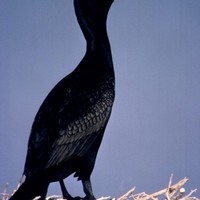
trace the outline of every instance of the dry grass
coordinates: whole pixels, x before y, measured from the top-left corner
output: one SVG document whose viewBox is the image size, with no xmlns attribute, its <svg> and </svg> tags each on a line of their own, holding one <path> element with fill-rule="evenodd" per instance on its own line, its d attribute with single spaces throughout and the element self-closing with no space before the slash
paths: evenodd
<svg viewBox="0 0 200 200">
<path fill-rule="evenodd" d="M 190 193 L 187 194 L 186 195 L 184 186 L 185 184 L 188 180 L 187 178 L 184 178 L 175 184 L 172 185 L 172 178 L 173 176 L 171 175 L 168 185 L 168 187 L 157 192 L 155 192 L 151 194 L 146 194 L 145 192 L 139 193 L 135 193 L 135 187 L 130 190 L 126 193 L 120 197 L 116 198 L 108 197 L 103 197 L 96 199 L 99 200 L 158 200 L 162 199 L 169 200 L 200 200 L 200 199 L 194 196 L 192 196 L 196 191 L 197 189 L 192 190 Z M 7 199 L 11 196 L 8 194 L 7 195 L 8 184 L 5 184 L 3 191 L 1 194 L 1 196 L 2 196 L 0 200 L 9 200 Z M 47 200 L 63 200 L 61 196 L 59 196 L 53 195 L 55 196 L 50 196 L 45 199 Z M 39 198 L 35 198 L 34 200 L 38 199 Z"/>
</svg>

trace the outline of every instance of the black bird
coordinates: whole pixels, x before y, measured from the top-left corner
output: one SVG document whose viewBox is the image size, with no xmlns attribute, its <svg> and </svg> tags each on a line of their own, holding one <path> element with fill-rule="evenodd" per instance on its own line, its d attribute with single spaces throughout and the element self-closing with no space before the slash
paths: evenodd
<svg viewBox="0 0 200 200">
<path fill-rule="evenodd" d="M 37 196 L 40 196 L 40 200 L 44 200 L 47 192 L 48 186 L 51 182 L 59 181 L 60 183 L 63 195 L 67 200 L 73 199 L 66 189 L 63 180 L 67 177 L 72 174 L 82 182 L 86 200 L 94 200 L 90 178 L 92 172 L 94 167 L 96 158 L 111 112 L 115 94 L 115 81 L 111 50 L 107 33 L 106 25 L 107 15 L 113 0 L 74 0 L 75 13 L 79 24 L 86 40 L 86 52 L 84 57 L 74 71 L 60 81 L 52 90 L 41 105 L 33 123 L 28 144 L 28 150 L 23 174 L 27 177 L 20 187 L 9 200 L 31 200 Z M 75 198 L 80 200 L 80 197 Z"/>
</svg>

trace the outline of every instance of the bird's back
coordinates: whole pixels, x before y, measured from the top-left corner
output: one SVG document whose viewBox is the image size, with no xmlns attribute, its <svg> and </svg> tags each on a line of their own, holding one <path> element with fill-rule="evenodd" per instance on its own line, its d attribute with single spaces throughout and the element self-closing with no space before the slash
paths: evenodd
<svg viewBox="0 0 200 200">
<path fill-rule="evenodd" d="M 73 159 L 82 157 L 87 153 L 90 148 L 94 148 L 92 144 L 101 139 L 99 135 L 103 134 L 106 125 L 110 115 L 114 98 L 114 71 L 104 59 L 99 60 L 99 57 L 94 54 L 89 55 L 89 61 L 87 54 L 83 59 L 79 65 L 75 70 L 56 85 L 46 98 L 40 108 L 35 118 L 29 140 L 28 147 L 28 151 L 25 166 L 25 172 L 26 176 L 31 176 L 47 169 L 56 167 Z M 100 143 L 95 148 L 96 154 L 97 153 Z"/>
</svg>

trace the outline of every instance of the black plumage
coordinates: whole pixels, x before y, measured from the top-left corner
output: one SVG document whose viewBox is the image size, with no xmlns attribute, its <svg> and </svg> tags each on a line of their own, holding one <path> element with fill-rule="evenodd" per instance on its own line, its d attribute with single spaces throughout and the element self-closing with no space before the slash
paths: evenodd
<svg viewBox="0 0 200 200">
<path fill-rule="evenodd" d="M 63 195 L 68 200 L 73 199 L 66 189 L 64 185 L 63 179 L 72 174 L 82 181 L 84 191 L 86 195 L 85 199 L 93 200 L 95 198 L 93 194 L 90 180 L 90 176 L 93 170 L 98 150 L 101 143 L 106 126 L 110 116 L 115 94 L 115 87 L 114 72 L 111 51 L 106 28 L 107 15 L 113 0 L 74 0 L 74 5 L 77 19 L 86 40 L 86 53 L 82 60 L 74 71 L 60 81 L 52 90 L 41 105 L 33 123 L 31 132 L 28 144 L 28 148 L 24 171 L 26 178 L 24 182 L 10 200 L 30 200 L 39 195 L 41 200 L 45 199 L 49 183 L 59 180 Z"/>
</svg>

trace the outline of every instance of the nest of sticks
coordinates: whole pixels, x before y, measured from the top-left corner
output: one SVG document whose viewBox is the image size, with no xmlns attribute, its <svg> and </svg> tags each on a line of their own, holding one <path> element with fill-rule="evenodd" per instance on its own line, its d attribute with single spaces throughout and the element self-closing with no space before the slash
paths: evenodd
<svg viewBox="0 0 200 200">
<path fill-rule="evenodd" d="M 151 194 L 147 194 L 144 192 L 138 193 L 138 195 L 135 191 L 135 187 L 130 190 L 126 193 L 120 197 L 116 198 L 113 198 L 109 196 L 107 197 L 103 197 L 96 199 L 99 200 L 158 200 L 162 199 L 169 200 L 200 200 L 200 199 L 192 195 L 196 192 L 197 189 L 192 190 L 187 194 L 186 195 L 184 186 L 187 181 L 188 181 L 188 178 L 184 178 L 175 184 L 172 184 L 172 179 L 173 175 L 171 175 L 168 185 L 168 187 L 157 192 L 155 192 Z M 8 200 L 11 195 L 7 194 L 7 192 L 8 184 L 6 184 L 4 188 L 4 189 L 3 193 L 0 193 L 1 195 L 0 200 Z M 65 200 L 59 195 L 54 195 L 46 198 L 46 200 Z M 33 199 L 34 200 L 40 199 L 38 198 L 40 197 Z"/>
</svg>

